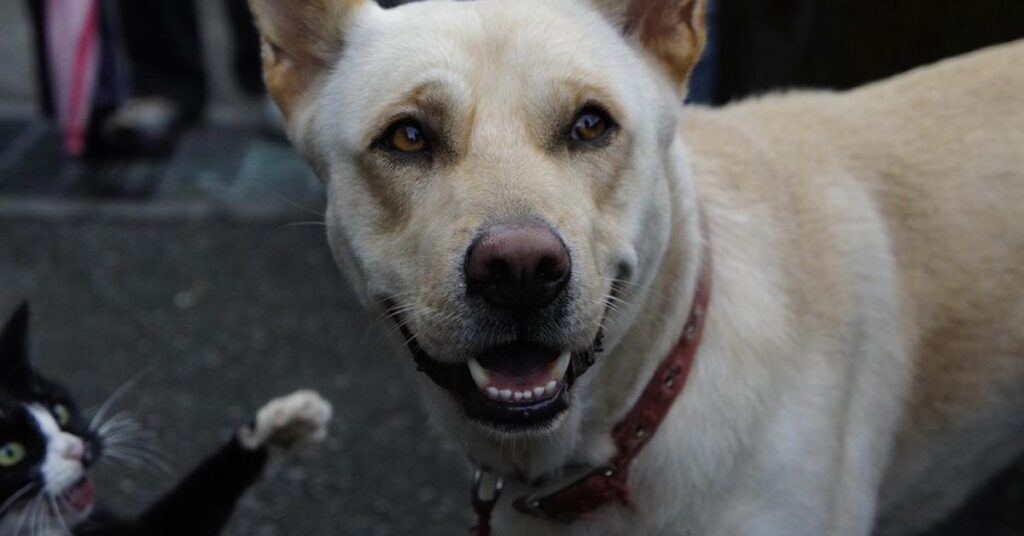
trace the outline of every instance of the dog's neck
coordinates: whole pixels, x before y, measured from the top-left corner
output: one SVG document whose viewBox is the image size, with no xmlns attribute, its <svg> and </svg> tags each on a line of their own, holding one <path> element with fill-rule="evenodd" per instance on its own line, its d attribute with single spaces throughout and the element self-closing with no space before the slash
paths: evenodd
<svg viewBox="0 0 1024 536">
<path fill-rule="evenodd" d="M 617 393 L 609 406 L 589 406 L 586 418 L 588 435 L 605 436 L 630 409 L 654 371 L 678 342 L 695 296 L 702 264 L 710 251 L 707 244 L 705 215 L 701 208 L 685 150 L 677 142 L 672 160 L 676 167 L 669 169 L 666 177 L 668 194 L 668 227 L 664 250 L 658 258 L 654 274 L 646 283 L 637 286 L 638 298 L 643 304 L 628 328 L 601 359 L 601 368 L 593 379 L 595 392 Z M 599 460 L 606 452 L 597 454 Z"/>
</svg>

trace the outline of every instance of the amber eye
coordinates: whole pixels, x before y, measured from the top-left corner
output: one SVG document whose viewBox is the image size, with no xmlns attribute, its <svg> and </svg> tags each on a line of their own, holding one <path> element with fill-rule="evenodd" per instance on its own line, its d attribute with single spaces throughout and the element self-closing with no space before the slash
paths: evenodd
<svg viewBox="0 0 1024 536">
<path fill-rule="evenodd" d="M 582 110 L 577 117 L 571 132 L 572 139 L 580 142 L 591 143 L 599 141 L 605 138 L 612 126 L 612 122 L 607 113 L 600 109 L 595 107 L 587 107 Z"/>
<path fill-rule="evenodd" d="M 426 150 L 428 146 L 425 135 L 421 127 L 413 121 L 404 121 L 390 128 L 384 141 L 388 148 L 401 153 L 410 154 L 420 153 Z"/>
</svg>

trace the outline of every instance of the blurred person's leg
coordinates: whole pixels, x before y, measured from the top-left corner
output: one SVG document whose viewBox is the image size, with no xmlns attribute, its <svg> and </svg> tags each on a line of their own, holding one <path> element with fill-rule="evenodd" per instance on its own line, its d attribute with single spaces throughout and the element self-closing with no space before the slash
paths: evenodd
<svg viewBox="0 0 1024 536">
<path fill-rule="evenodd" d="M 38 94 L 40 109 L 45 117 L 52 117 L 54 113 L 52 98 L 51 84 L 47 59 L 47 45 L 43 17 L 44 9 L 43 0 L 26 0 L 28 12 L 32 20 L 33 34 L 33 39 L 35 47 L 35 58 Z"/>
<path fill-rule="evenodd" d="M 262 76 L 262 69 L 260 53 L 260 39 L 248 7 L 247 0 L 225 0 L 228 17 L 234 37 L 234 70 L 237 82 L 241 90 L 246 94 L 253 97 L 259 97 L 265 94 Z"/>
<path fill-rule="evenodd" d="M 207 96 L 207 85 L 202 57 L 202 47 L 195 5 L 192 0 L 121 0 L 119 4 L 122 30 L 127 53 L 132 69 L 132 77 L 136 96 L 165 96 L 179 106 L 186 121 L 194 121 L 201 115 Z"/>
<path fill-rule="evenodd" d="M 193 0 L 118 0 L 118 14 L 125 52 L 130 66 L 134 97 L 113 112 L 101 127 L 100 138 L 105 151 L 116 155 L 159 154 L 172 149 L 180 131 L 201 118 L 208 94 L 197 14 Z"/>
</svg>

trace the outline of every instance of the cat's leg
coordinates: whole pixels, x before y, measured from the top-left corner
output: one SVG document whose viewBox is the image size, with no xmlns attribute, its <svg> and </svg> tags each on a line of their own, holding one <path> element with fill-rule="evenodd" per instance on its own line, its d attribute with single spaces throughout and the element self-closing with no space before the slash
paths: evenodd
<svg viewBox="0 0 1024 536">
<path fill-rule="evenodd" d="M 176 487 L 137 520 L 133 536 L 215 536 L 221 532 L 242 493 L 260 477 L 269 458 L 291 451 L 326 437 L 326 426 L 332 415 L 331 405 L 313 391 L 300 391 L 288 396 L 273 400 L 260 409 L 253 423 L 241 428 L 232 440 L 200 465 Z"/>
</svg>

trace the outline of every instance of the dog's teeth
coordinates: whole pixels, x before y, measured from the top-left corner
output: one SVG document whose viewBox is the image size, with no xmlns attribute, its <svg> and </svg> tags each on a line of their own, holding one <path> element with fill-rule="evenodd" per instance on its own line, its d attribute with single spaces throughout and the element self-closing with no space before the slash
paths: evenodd
<svg viewBox="0 0 1024 536">
<path fill-rule="evenodd" d="M 545 394 L 545 388 L 543 387 L 535 387 L 533 390 L 533 394 L 535 398 L 539 399 L 542 398 Z"/>
<path fill-rule="evenodd" d="M 524 396 L 523 392 L 517 391 L 514 394 L 514 400 L 517 402 L 523 401 Z"/>
<path fill-rule="evenodd" d="M 550 370 L 555 377 L 559 381 L 563 379 L 567 371 L 571 361 L 571 351 L 566 350 L 553 364 Z"/>
<path fill-rule="evenodd" d="M 513 398 L 513 394 L 511 390 L 507 389 L 501 391 L 500 395 L 502 400 L 504 401 L 508 401 L 512 399 Z"/>
<path fill-rule="evenodd" d="M 500 398 L 501 394 L 497 388 L 493 387 L 487 387 L 486 392 L 487 396 L 492 399 L 496 400 Z"/>
<path fill-rule="evenodd" d="M 546 385 L 544 389 L 545 395 L 549 396 L 553 395 L 556 390 L 558 386 L 558 381 L 552 380 Z"/>
<path fill-rule="evenodd" d="M 469 369 L 472 377 L 477 386 L 482 390 L 486 389 L 490 381 L 490 375 L 476 359 L 470 359 L 468 363 Z"/>
<path fill-rule="evenodd" d="M 533 392 L 529 390 L 522 392 L 523 396 L 523 399 L 527 401 L 531 401 L 533 398 Z"/>
</svg>

